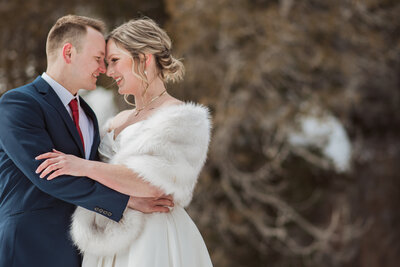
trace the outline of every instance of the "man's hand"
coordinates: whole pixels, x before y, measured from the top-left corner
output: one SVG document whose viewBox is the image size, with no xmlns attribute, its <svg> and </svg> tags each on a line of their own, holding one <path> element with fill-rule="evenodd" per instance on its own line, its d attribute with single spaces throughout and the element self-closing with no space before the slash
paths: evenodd
<svg viewBox="0 0 400 267">
<path fill-rule="evenodd" d="M 173 207 L 174 206 L 173 199 L 171 195 L 164 195 L 158 198 L 144 197 L 133 197 L 131 196 L 128 202 L 128 208 L 129 208 L 145 213 L 161 212 L 166 213 L 170 211 L 169 207 Z"/>
<path fill-rule="evenodd" d="M 133 195 L 135 197 L 144 198 L 163 199 L 169 199 L 172 201 L 173 201 L 172 197 L 170 195 L 168 196 L 165 195 L 164 191 L 157 187 L 145 181 L 141 180 L 140 181 L 142 187 L 138 186 L 138 190 L 140 190 L 140 192 L 136 194 L 130 194 Z"/>
</svg>

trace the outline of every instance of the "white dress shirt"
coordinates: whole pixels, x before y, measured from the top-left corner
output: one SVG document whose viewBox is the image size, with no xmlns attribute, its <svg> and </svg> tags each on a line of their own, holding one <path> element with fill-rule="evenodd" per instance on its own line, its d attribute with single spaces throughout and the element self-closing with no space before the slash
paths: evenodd
<svg viewBox="0 0 400 267">
<path fill-rule="evenodd" d="M 46 73 L 44 72 L 42 75 L 42 77 L 52 88 L 58 96 L 67 110 L 70 115 L 73 121 L 72 112 L 70 108 L 69 104 L 72 99 L 76 98 L 78 102 L 79 112 L 79 125 L 83 136 L 85 147 L 85 157 L 87 160 L 90 156 L 91 148 L 93 143 L 94 133 L 94 126 L 92 121 L 86 114 L 80 105 L 80 101 L 78 95 L 74 96 L 65 88 L 57 82 Z"/>
</svg>

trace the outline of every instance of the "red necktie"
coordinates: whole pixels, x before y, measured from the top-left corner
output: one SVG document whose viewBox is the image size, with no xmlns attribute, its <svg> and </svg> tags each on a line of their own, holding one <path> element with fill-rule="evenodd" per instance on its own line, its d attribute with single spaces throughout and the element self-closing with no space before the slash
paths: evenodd
<svg viewBox="0 0 400 267">
<path fill-rule="evenodd" d="M 72 115 L 73 119 L 76 127 L 80 136 L 84 150 L 85 152 L 85 148 L 83 136 L 79 125 L 79 114 L 78 103 L 76 98 L 73 98 L 69 104 L 70 109 L 71 107 Z"/>
</svg>

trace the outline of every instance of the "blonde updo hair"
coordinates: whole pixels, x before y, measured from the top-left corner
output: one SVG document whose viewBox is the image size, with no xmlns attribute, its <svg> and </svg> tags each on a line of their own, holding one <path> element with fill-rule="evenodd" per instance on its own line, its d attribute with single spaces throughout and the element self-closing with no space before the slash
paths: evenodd
<svg viewBox="0 0 400 267">
<path fill-rule="evenodd" d="M 133 69 L 133 73 L 145 83 L 147 89 L 149 82 L 145 73 L 145 54 L 152 54 L 156 63 L 158 74 L 164 83 L 181 81 L 184 74 L 184 66 L 180 60 L 174 58 L 171 54 L 171 40 L 165 31 L 158 26 L 156 22 L 149 18 L 140 18 L 131 20 L 121 25 L 112 31 L 107 38 L 107 41 L 112 40 L 114 41 L 116 45 L 128 51 L 134 60 Z"/>
</svg>

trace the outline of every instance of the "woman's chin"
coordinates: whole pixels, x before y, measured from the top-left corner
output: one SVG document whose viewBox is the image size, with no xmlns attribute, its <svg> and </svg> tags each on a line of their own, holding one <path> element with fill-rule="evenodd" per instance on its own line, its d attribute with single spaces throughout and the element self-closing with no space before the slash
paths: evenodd
<svg viewBox="0 0 400 267">
<path fill-rule="evenodd" d="M 118 88 L 118 93 L 121 95 L 127 94 L 123 88 Z"/>
<path fill-rule="evenodd" d="M 136 92 L 133 90 L 125 89 L 122 87 L 121 86 L 118 90 L 118 93 L 121 95 L 135 95 Z"/>
</svg>

